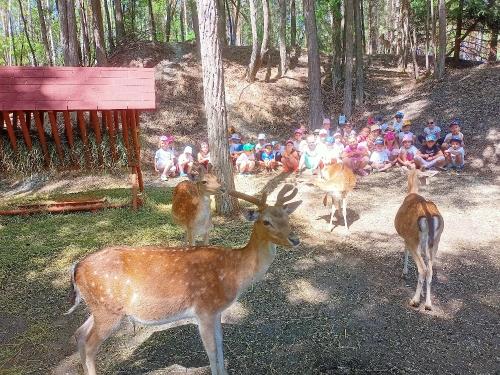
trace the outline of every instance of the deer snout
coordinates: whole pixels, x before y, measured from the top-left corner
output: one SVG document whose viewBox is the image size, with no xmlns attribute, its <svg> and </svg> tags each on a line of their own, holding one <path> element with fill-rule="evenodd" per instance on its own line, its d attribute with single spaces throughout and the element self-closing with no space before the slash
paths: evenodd
<svg viewBox="0 0 500 375">
<path fill-rule="evenodd" d="M 297 246 L 300 242 L 299 238 L 296 235 L 292 234 L 288 236 L 288 240 L 291 245 L 293 246 Z"/>
</svg>

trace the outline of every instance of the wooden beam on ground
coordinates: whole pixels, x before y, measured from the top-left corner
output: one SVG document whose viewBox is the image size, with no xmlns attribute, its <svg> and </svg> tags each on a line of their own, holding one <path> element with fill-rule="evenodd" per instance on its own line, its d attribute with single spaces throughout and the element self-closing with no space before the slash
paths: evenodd
<svg viewBox="0 0 500 375">
<path fill-rule="evenodd" d="M 48 111 L 50 125 L 51 127 L 52 135 L 54 139 L 56 147 L 56 151 L 62 166 L 64 163 L 64 155 L 61 143 L 61 139 L 58 131 L 56 113 L 57 115 L 57 113 L 53 111 Z"/>
<path fill-rule="evenodd" d="M 31 151 L 32 147 L 32 142 L 31 137 L 29 131 L 29 126 L 26 120 L 25 113 L 19 110 L 18 115 L 24 140 L 24 141 L 29 151 Z"/>
<path fill-rule="evenodd" d="M 16 138 L 13 125 L 11 120 L 10 117 L 9 112 L 5 111 L 3 111 L 3 115 L 4 121 L 6 125 L 7 132 L 10 142 L 11 146 L 14 151 L 17 151 L 17 145 Z"/>
<path fill-rule="evenodd" d="M 43 122 L 40 113 L 40 111 L 34 111 L 34 115 L 35 123 L 37 130 L 45 162 L 47 168 L 48 166 L 49 168 L 51 160 L 46 140 L 45 133 L 43 126 Z"/>
<path fill-rule="evenodd" d="M 97 111 L 93 110 L 91 111 L 90 112 L 90 118 L 93 130 L 96 138 L 98 157 L 98 162 L 99 166 L 103 166 L 104 162 L 103 156 L 101 148 L 102 140 L 101 128 L 99 122 Z"/>
<path fill-rule="evenodd" d="M 84 147 L 84 154 L 86 166 L 88 168 L 90 168 L 91 164 L 91 158 L 90 154 L 88 138 L 87 133 L 86 126 L 84 118 L 83 113 L 82 111 L 77 111 L 77 120 L 80 133 Z"/>
</svg>

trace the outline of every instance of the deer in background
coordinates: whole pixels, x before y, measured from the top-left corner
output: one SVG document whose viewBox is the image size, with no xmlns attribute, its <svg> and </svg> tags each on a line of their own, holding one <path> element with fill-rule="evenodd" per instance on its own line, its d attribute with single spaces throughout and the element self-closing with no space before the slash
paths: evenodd
<svg viewBox="0 0 500 375">
<path fill-rule="evenodd" d="M 255 221 L 248 245 L 238 249 L 202 246 L 196 247 L 129 247 L 119 246 L 106 248 L 89 255 L 72 267 L 71 275 L 73 307 L 66 314 L 72 313 L 83 299 L 92 314 L 75 334 L 85 374 L 95 375 L 95 356 L 100 345 L 117 328 L 125 316 L 133 321 L 151 325 L 158 325 L 187 318 L 196 318 L 204 347 L 208 355 L 212 375 L 227 374 L 224 365 L 221 313 L 231 305 L 246 288 L 265 274 L 276 255 L 276 245 L 291 247 L 299 244 L 299 238 L 290 230 L 289 216 L 302 201 L 288 203 L 297 193 L 297 189 L 290 185 L 285 185 L 279 193 L 274 206 L 267 206 L 265 194 L 260 199 L 235 191 L 229 192 L 234 196 L 248 201 L 258 206 L 258 211 L 249 211 L 248 218 Z"/>
<path fill-rule="evenodd" d="M 431 293 L 431 285 L 433 273 L 433 260 L 437 252 L 440 239 L 444 226 L 444 221 L 436 205 L 432 202 L 427 200 L 418 194 L 418 188 L 420 183 L 419 178 L 423 177 L 418 170 L 413 169 L 408 172 L 408 194 L 404 200 L 397 213 L 395 219 L 395 227 L 398 234 L 404 239 L 405 245 L 405 255 L 403 273 L 403 277 L 406 277 L 408 270 L 408 256 L 410 252 L 416 264 L 418 271 L 418 280 L 415 294 L 410 301 L 410 306 L 419 306 L 421 294 L 423 295 L 423 283 L 425 277 L 426 283 L 426 295 L 425 310 L 432 310 Z M 427 183 L 427 177 L 424 182 Z"/>
<path fill-rule="evenodd" d="M 347 198 L 349 194 L 354 188 L 356 184 L 356 177 L 350 168 L 341 163 L 333 163 L 323 168 L 321 174 L 322 178 L 315 183 L 315 185 L 325 192 L 323 200 L 324 206 L 328 206 L 328 198 L 332 197 L 332 204 L 330 220 L 330 226 L 332 231 L 334 228 L 333 221 L 337 208 L 340 212 L 340 204 L 342 201 L 342 210 L 346 231 L 349 233 L 347 218 Z"/>
<path fill-rule="evenodd" d="M 190 175 L 191 181 L 186 180 L 179 183 L 174 189 L 172 201 L 172 214 L 175 222 L 184 228 L 186 232 L 185 240 L 187 245 L 194 246 L 196 237 L 203 236 L 203 245 L 208 245 L 209 239 L 209 231 L 213 228 L 211 216 L 211 202 L 210 195 L 219 194 L 224 192 L 216 177 L 212 174 L 210 170 L 206 174 L 204 166 L 198 165 L 195 169 L 198 174 Z"/>
</svg>

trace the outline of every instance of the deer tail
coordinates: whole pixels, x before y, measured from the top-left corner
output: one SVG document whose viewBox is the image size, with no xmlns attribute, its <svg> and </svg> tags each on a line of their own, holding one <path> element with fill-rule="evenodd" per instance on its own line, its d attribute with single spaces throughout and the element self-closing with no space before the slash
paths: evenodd
<svg viewBox="0 0 500 375">
<path fill-rule="evenodd" d="M 68 315 L 72 313 L 77 307 L 80 303 L 82 299 L 79 291 L 78 287 L 75 282 L 75 275 L 78 264 L 79 263 L 74 263 L 71 268 L 70 275 L 71 273 L 71 282 L 70 299 L 70 303 L 72 303 L 72 307 L 66 312 L 65 311 L 64 315 Z"/>
</svg>

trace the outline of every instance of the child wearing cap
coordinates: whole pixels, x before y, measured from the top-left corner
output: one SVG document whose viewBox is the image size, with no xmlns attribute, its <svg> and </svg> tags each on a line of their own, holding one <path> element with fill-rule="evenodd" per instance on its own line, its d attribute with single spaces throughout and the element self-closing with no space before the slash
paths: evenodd
<svg viewBox="0 0 500 375">
<path fill-rule="evenodd" d="M 311 135 L 307 137 L 307 147 L 301 155 L 301 157 L 299 161 L 299 165 L 298 170 L 300 173 L 304 168 L 313 175 L 318 173 L 321 166 L 321 155 L 317 149 L 317 144 L 314 136 Z"/>
<path fill-rule="evenodd" d="M 267 142 L 266 141 L 266 135 L 263 133 L 259 133 L 257 139 L 258 141 L 256 145 L 255 146 L 255 151 L 256 153 L 262 150 Z"/>
<path fill-rule="evenodd" d="M 404 112 L 398 111 L 395 115 L 395 119 L 393 122 L 393 129 L 396 134 L 397 134 L 401 131 L 404 124 L 403 123 Z"/>
<path fill-rule="evenodd" d="M 367 126 L 364 126 L 357 137 L 357 142 L 360 143 L 364 143 L 366 147 L 368 137 L 369 137 L 371 129 Z M 350 141 L 346 142 L 349 143 L 349 142 Z"/>
<path fill-rule="evenodd" d="M 326 149 L 325 149 L 323 154 L 322 155 L 322 161 L 324 165 L 328 165 L 334 163 L 340 162 L 341 160 L 341 155 L 343 148 L 343 146 L 339 153 L 338 146 L 336 149 L 335 145 L 335 141 L 334 137 L 327 137 L 326 142 Z"/>
<path fill-rule="evenodd" d="M 275 156 L 275 160 L 279 167 L 281 164 L 282 155 L 284 151 L 284 146 L 283 148 L 280 141 L 272 141 L 271 143 L 273 147 L 273 151 Z"/>
<path fill-rule="evenodd" d="M 347 121 L 341 129 L 342 139 L 342 143 L 347 145 L 349 137 L 353 136 L 356 137 L 356 133 L 351 122 Z"/>
<path fill-rule="evenodd" d="M 389 159 L 389 154 L 385 147 L 383 138 L 379 137 L 374 141 L 375 148 L 372 152 L 370 156 L 370 164 L 374 172 L 378 172 L 385 171 L 390 168 L 393 164 Z"/>
<path fill-rule="evenodd" d="M 464 150 L 462 146 L 462 142 L 461 138 L 457 136 L 458 137 L 452 137 L 450 141 L 450 147 L 444 152 L 447 163 L 448 163 L 447 167 L 455 170 L 458 172 L 464 169 L 464 158 L 465 154 Z"/>
<path fill-rule="evenodd" d="M 401 131 L 399 132 L 398 137 L 400 142 L 402 141 L 403 137 L 407 136 L 411 136 L 413 140 L 413 143 L 415 143 L 416 138 L 414 134 L 410 131 L 411 127 L 411 121 L 409 120 L 404 120 L 403 126 Z"/>
<path fill-rule="evenodd" d="M 200 150 L 197 155 L 197 159 L 200 164 L 204 166 L 206 171 L 208 171 L 210 163 L 210 156 L 209 147 L 207 142 L 202 142 L 200 145 Z"/>
<path fill-rule="evenodd" d="M 323 121 L 322 125 L 322 129 L 326 130 L 327 137 L 330 136 L 331 128 L 331 122 L 329 118 L 324 118 Z"/>
<path fill-rule="evenodd" d="M 418 136 L 418 140 L 422 145 L 425 141 L 425 137 L 430 134 L 434 134 L 436 137 L 437 141 L 436 141 L 438 145 L 443 143 L 443 139 L 441 139 L 441 129 L 440 127 L 436 125 L 434 118 L 429 118 L 427 121 L 427 125 L 424 129 L 424 134 Z"/>
<path fill-rule="evenodd" d="M 317 153 L 318 151 L 321 155 L 325 154 L 327 148 L 326 141 L 327 137 L 328 139 L 328 132 L 324 129 L 320 129 L 319 132 L 317 139 L 316 137 L 317 147 Z"/>
<path fill-rule="evenodd" d="M 430 169 L 435 167 L 441 169 L 446 162 L 444 155 L 440 148 L 436 143 L 437 140 L 434 134 L 430 134 L 426 136 L 426 140 L 425 144 L 423 144 L 415 157 L 415 163 L 421 170 Z"/>
<path fill-rule="evenodd" d="M 155 152 L 154 165 L 155 171 L 161 173 L 160 178 L 163 182 L 169 179 L 167 178 L 175 176 L 177 169 L 175 156 L 174 151 L 171 147 L 171 145 L 174 139 L 173 137 L 161 136 L 159 140 L 159 149 Z"/>
<path fill-rule="evenodd" d="M 373 125 L 370 125 L 370 132 L 366 140 L 369 151 L 372 152 L 375 148 L 375 140 L 380 137 L 381 133 L 379 125 L 375 124 L 371 124 Z"/>
<path fill-rule="evenodd" d="M 294 133 L 294 138 L 293 140 L 294 148 L 297 152 L 302 153 L 307 147 L 307 142 L 303 137 L 303 133 L 301 129 L 297 128 Z"/>
<path fill-rule="evenodd" d="M 298 151 L 295 149 L 293 140 L 287 140 L 285 144 L 285 149 L 283 153 L 282 152 L 281 162 L 283 166 L 283 171 L 287 173 L 296 172 L 298 171 L 300 157 Z"/>
<path fill-rule="evenodd" d="M 192 155 L 193 151 L 191 146 L 186 146 L 184 149 L 183 153 L 180 154 L 178 158 L 178 166 L 181 178 L 182 177 L 184 177 L 188 176 L 191 172 L 193 164 L 193 157 Z"/>
<path fill-rule="evenodd" d="M 344 149 L 342 156 L 342 160 L 344 164 L 351 168 L 354 172 L 362 176 L 366 176 L 367 174 L 366 170 L 364 169 L 367 165 L 369 161 L 368 153 L 369 154 L 367 147 L 362 143 L 358 143 L 357 138 L 351 136 L 348 140 L 348 145 Z"/>
<path fill-rule="evenodd" d="M 269 172 L 276 169 L 277 165 L 275 158 L 275 154 L 273 150 L 273 147 L 271 143 L 267 143 L 262 150 L 261 155 L 261 161 L 257 162 L 266 170 L 264 171 Z"/>
<path fill-rule="evenodd" d="M 402 140 L 401 145 L 397 159 L 397 162 L 404 168 L 412 168 L 415 164 L 415 157 L 418 151 L 418 150 L 413 144 L 413 136 L 405 136 Z"/>
<path fill-rule="evenodd" d="M 457 119 L 453 119 L 449 126 L 450 133 L 447 134 L 444 139 L 442 145 L 442 149 L 445 150 L 449 148 L 450 146 L 450 141 L 452 137 L 459 138 L 460 138 L 462 142 L 462 146 L 463 148 L 464 140 L 464 135 L 461 133 L 460 128 L 459 122 Z"/>
<path fill-rule="evenodd" d="M 395 132 L 387 132 L 384 136 L 384 143 L 385 147 L 388 152 L 389 156 L 389 159 L 393 164 L 397 162 L 397 159 L 400 151 L 398 142 L 394 133 Z"/>
<path fill-rule="evenodd" d="M 233 133 L 230 138 L 230 154 L 234 165 L 235 162 L 239 156 L 243 151 L 243 146 L 241 143 L 241 138 L 237 133 Z"/>
<path fill-rule="evenodd" d="M 242 151 L 237 158 L 235 163 L 237 171 L 241 174 L 246 174 L 250 173 L 254 170 L 255 166 L 255 156 L 253 151 L 254 149 L 254 145 L 248 143 L 242 146 Z"/>
</svg>

